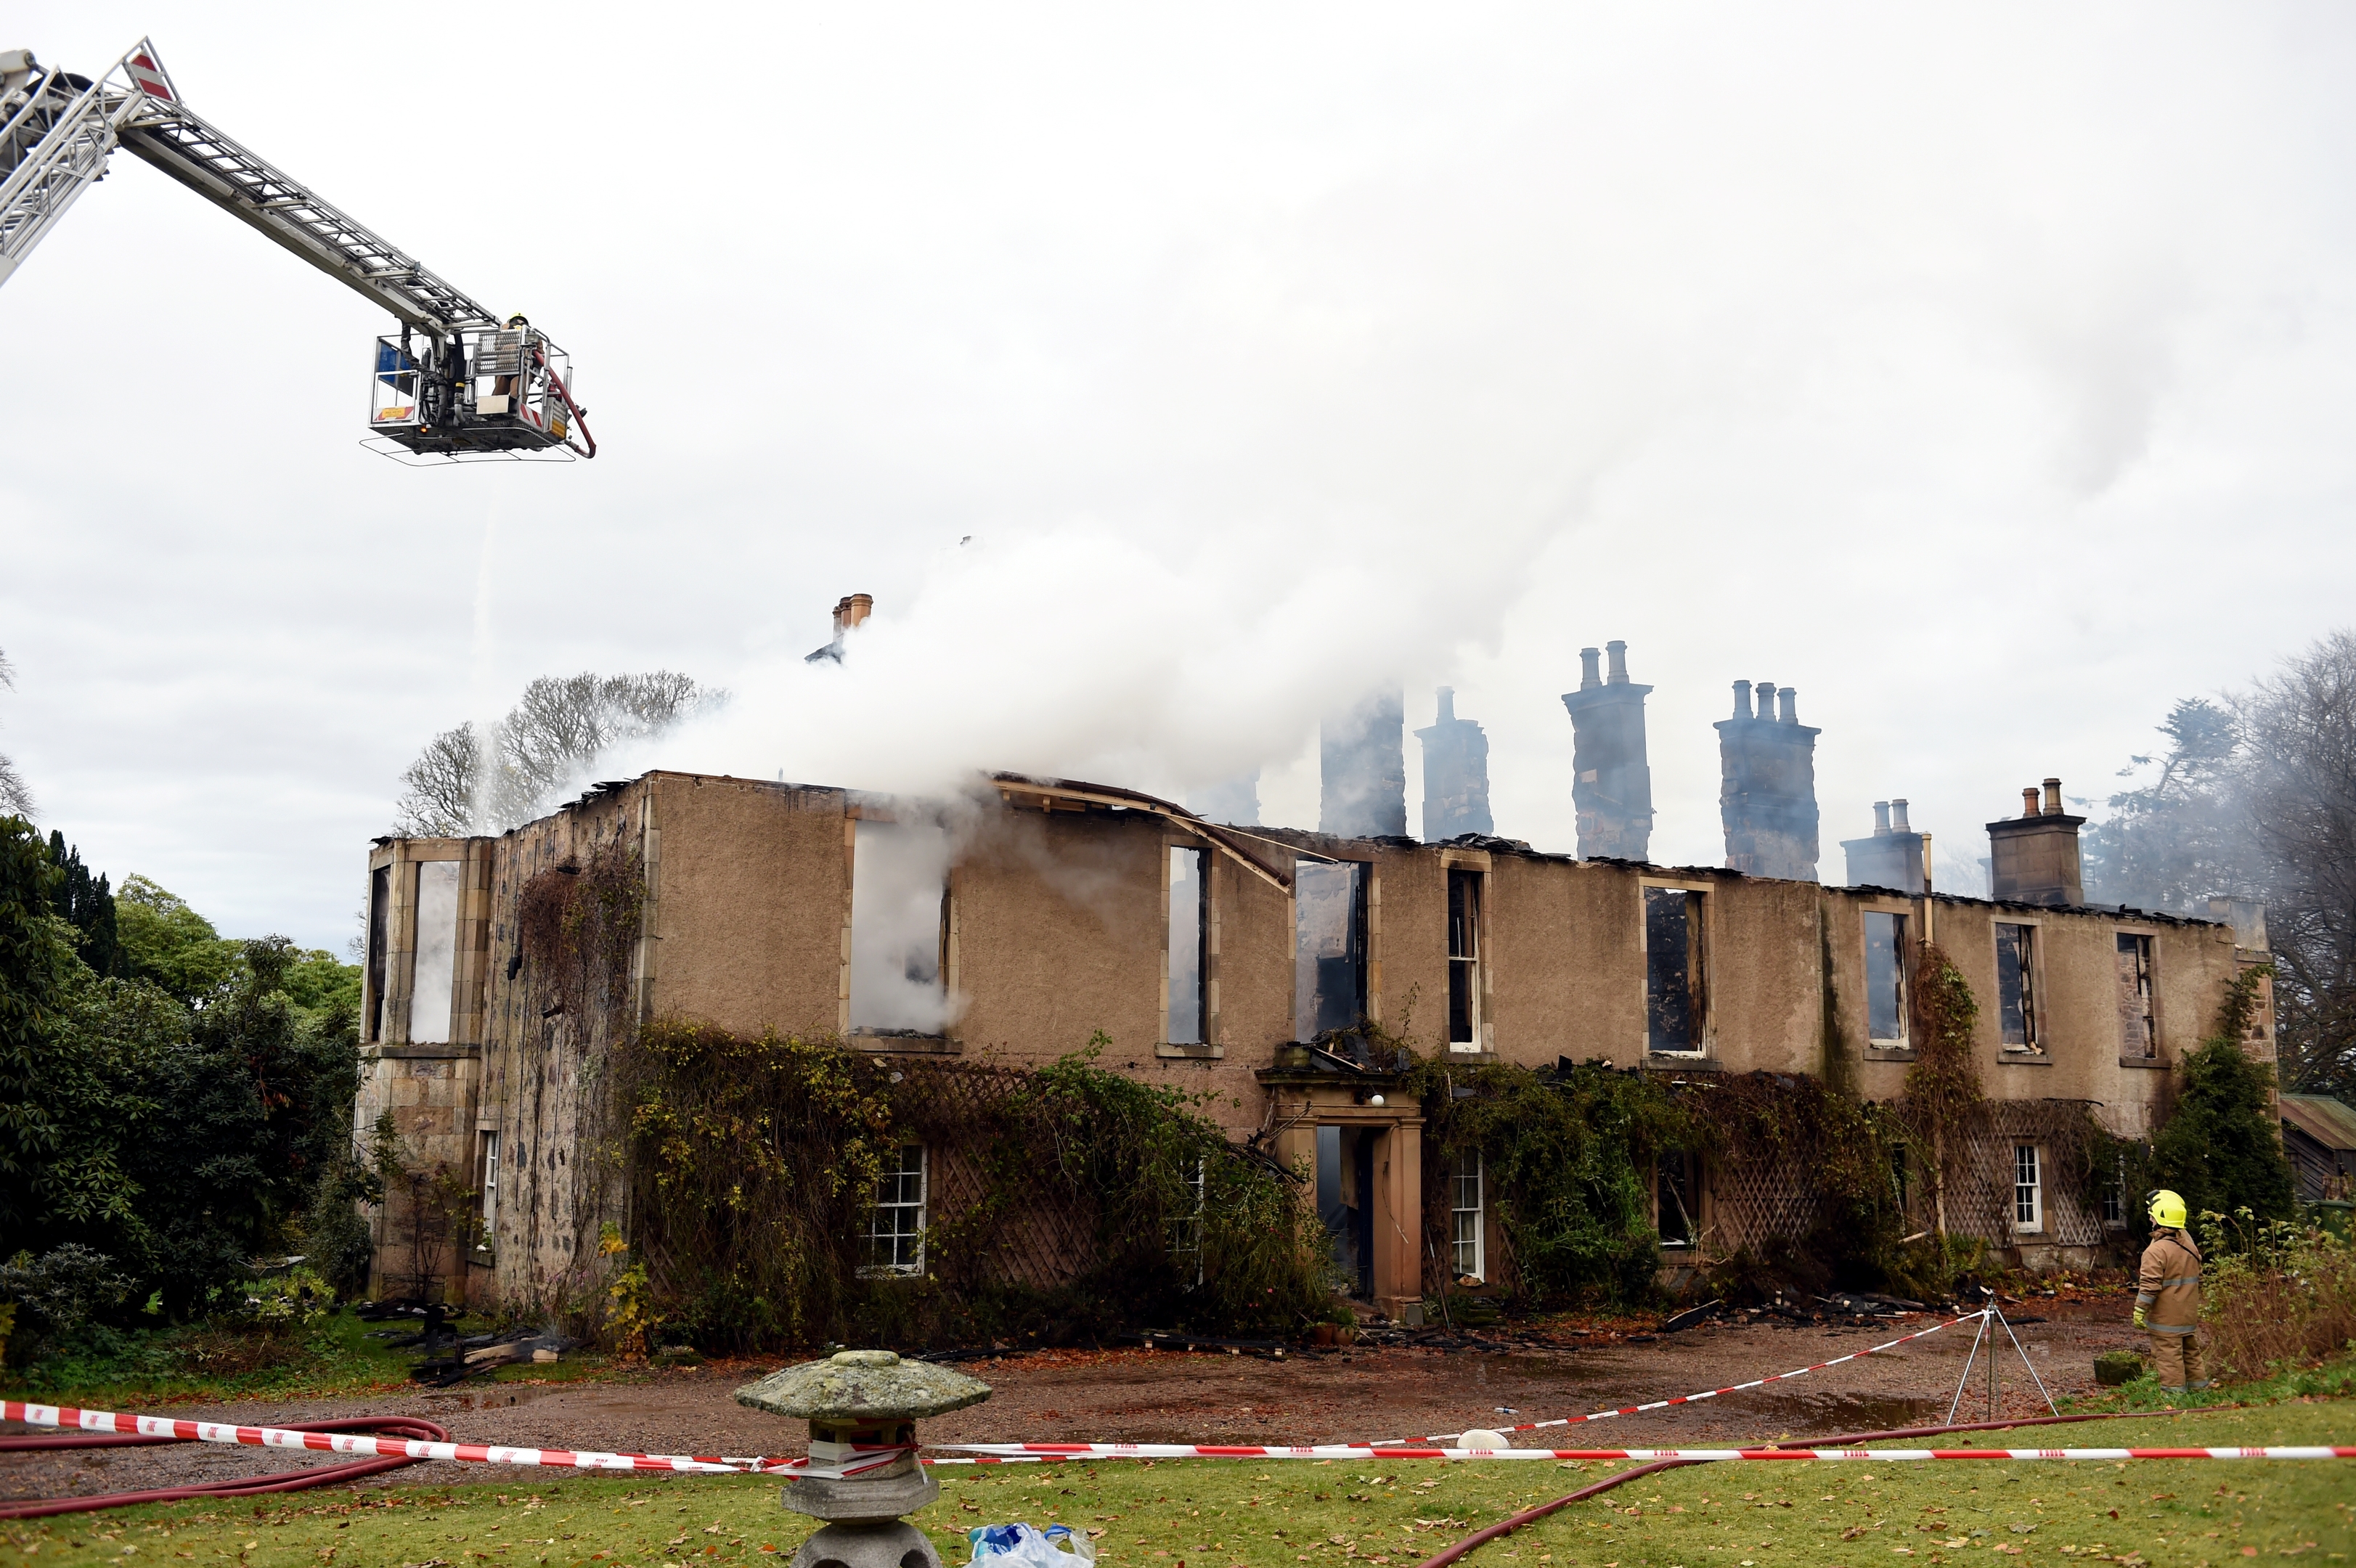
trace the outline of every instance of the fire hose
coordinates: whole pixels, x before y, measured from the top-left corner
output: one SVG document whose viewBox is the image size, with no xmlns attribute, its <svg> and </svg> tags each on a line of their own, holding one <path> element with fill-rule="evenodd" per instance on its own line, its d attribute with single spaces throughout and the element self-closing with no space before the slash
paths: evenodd
<svg viewBox="0 0 2356 1568">
<path fill-rule="evenodd" d="M 1482 1545 L 1561 1509 L 1633 1481 L 1668 1469 L 1714 1462 L 1699 1458 L 1669 1458 L 1634 1467 L 1563 1497 L 1520 1512 L 1455 1542 L 1419 1563 L 1417 1568 L 1447 1568 Z M 1956 1432 L 2007 1430 L 2018 1427 L 2146 1416 L 2151 1412 L 2103 1412 L 1883 1431 L 1811 1440 L 1811 1446 L 1851 1447 L 1866 1442 L 1930 1436 Z"/>
<path fill-rule="evenodd" d="M 101 1495 L 44 1499 L 0 1504 L 0 1519 L 31 1518 L 203 1498 L 232 1498 L 296 1490 L 349 1481 L 425 1461 L 405 1456 L 376 1456 L 347 1463 L 177 1487 Z M 0 1436 L 0 1452 L 155 1445 L 193 1440 L 172 1435 L 83 1432 Z M 325 1420 L 287 1429 L 310 1434 L 379 1433 L 430 1442 L 448 1442 L 448 1431 L 433 1422 L 399 1415 Z"/>
</svg>

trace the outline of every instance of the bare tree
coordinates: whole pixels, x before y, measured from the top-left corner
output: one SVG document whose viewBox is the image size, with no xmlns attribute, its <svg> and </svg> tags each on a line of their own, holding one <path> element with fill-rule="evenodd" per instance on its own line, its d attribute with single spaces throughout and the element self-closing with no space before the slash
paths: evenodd
<svg viewBox="0 0 2356 1568">
<path fill-rule="evenodd" d="M 13 762 L 5 753 L 0 753 L 0 810 L 30 818 L 34 811 L 33 797 Z M 15 689 L 14 671 L 4 652 L 0 652 L 0 688 Z"/>
<path fill-rule="evenodd" d="M 2356 633 L 2343 630 L 2320 640 L 2235 700 L 2249 817 L 2266 904 L 2269 936 L 2276 969 L 2277 1019 L 2285 1086 L 2326 1093 L 2356 1092 Z"/>
<path fill-rule="evenodd" d="M 402 774 L 395 830 L 404 835 L 439 837 L 503 831 L 545 814 L 565 795 L 586 782 L 603 753 L 617 745 L 659 735 L 689 717 L 720 705 L 728 695 L 676 672 L 661 671 L 604 677 L 592 674 L 534 679 L 506 717 L 481 731 L 471 721 L 437 735 Z"/>
</svg>

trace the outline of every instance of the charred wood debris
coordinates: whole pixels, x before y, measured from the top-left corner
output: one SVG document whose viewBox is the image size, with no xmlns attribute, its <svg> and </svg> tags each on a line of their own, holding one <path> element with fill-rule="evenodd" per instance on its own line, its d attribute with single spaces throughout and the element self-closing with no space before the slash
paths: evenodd
<svg viewBox="0 0 2356 1568">
<path fill-rule="evenodd" d="M 389 1349 L 418 1351 L 420 1358 L 410 1372 L 411 1381 L 444 1389 L 507 1366 L 553 1362 L 581 1343 L 552 1330 L 519 1328 L 464 1336 L 455 1328 L 457 1316 L 443 1304 L 412 1296 L 359 1303 L 354 1314 L 365 1322 L 400 1322 L 402 1326 L 369 1331 L 367 1337 L 382 1341 Z"/>
</svg>

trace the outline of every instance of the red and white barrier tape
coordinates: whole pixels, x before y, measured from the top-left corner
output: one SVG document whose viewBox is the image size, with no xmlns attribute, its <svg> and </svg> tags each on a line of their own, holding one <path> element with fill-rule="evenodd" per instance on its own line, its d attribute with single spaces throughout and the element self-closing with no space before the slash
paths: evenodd
<svg viewBox="0 0 2356 1568">
<path fill-rule="evenodd" d="M 2252 1448 L 1899 1449 L 1739 1448 L 1712 1449 L 1486 1449 L 1324 1445 L 1302 1447 L 1091 1444 L 1087 1445 L 945 1445 L 959 1450 L 1059 1458 L 1095 1456 L 1149 1458 L 1216 1457 L 1266 1459 L 1436 1459 L 1601 1460 L 1717 1462 L 1750 1460 L 1902 1461 L 1942 1459 L 2091 1460 L 2232 1458 L 2297 1459 L 2356 1458 L 2356 1447 L 2289 1446 Z"/>
<path fill-rule="evenodd" d="M 899 1445 L 862 1449 L 859 1462 L 818 1466 L 804 1458 L 653 1456 L 626 1453 L 540 1449 L 385 1438 L 360 1434 L 301 1432 L 279 1428 L 181 1420 L 0 1401 L 0 1419 L 54 1428 L 167 1437 L 216 1444 L 422 1459 L 592 1470 L 783 1475 L 790 1478 L 843 1478 L 882 1467 L 912 1449 Z"/>
<path fill-rule="evenodd" d="M 1719 1389 L 1644 1403 L 1563 1418 L 1513 1425 L 1477 1428 L 1484 1431 L 1520 1432 L 1573 1424 L 1688 1404 L 1798 1377 L 1892 1349 L 1965 1322 L 1983 1319 L 1989 1314 L 1985 1310 L 1967 1314 L 1878 1345 L 1806 1367 Z M 1447 1433 L 1366 1446 L 1397 1446 L 1437 1443 L 1462 1433 Z"/>
</svg>

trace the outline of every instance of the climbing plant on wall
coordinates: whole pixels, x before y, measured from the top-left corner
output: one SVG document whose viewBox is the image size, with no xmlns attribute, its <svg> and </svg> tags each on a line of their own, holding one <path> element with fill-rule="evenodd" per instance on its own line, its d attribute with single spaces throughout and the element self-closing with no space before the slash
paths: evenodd
<svg viewBox="0 0 2356 1568">
<path fill-rule="evenodd" d="M 854 1337 L 896 1344 L 1087 1339 L 1146 1326 L 1246 1332 L 1289 1328 L 1324 1311 L 1330 1296 L 1323 1237 L 1292 1175 L 1229 1141 L 1196 1099 L 1098 1067 L 1098 1045 L 1035 1072 L 875 1055 L 773 1031 L 753 1040 L 692 1022 L 659 1021 L 637 1032 L 611 1061 L 609 1151 L 622 1172 L 631 1232 L 656 1315 L 707 1349 L 737 1349 Z M 926 1206 L 921 1273 L 894 1277 L 865 1241 L 871 1204 L 909 1145 L 922 1147 Z"/>
</svg>

